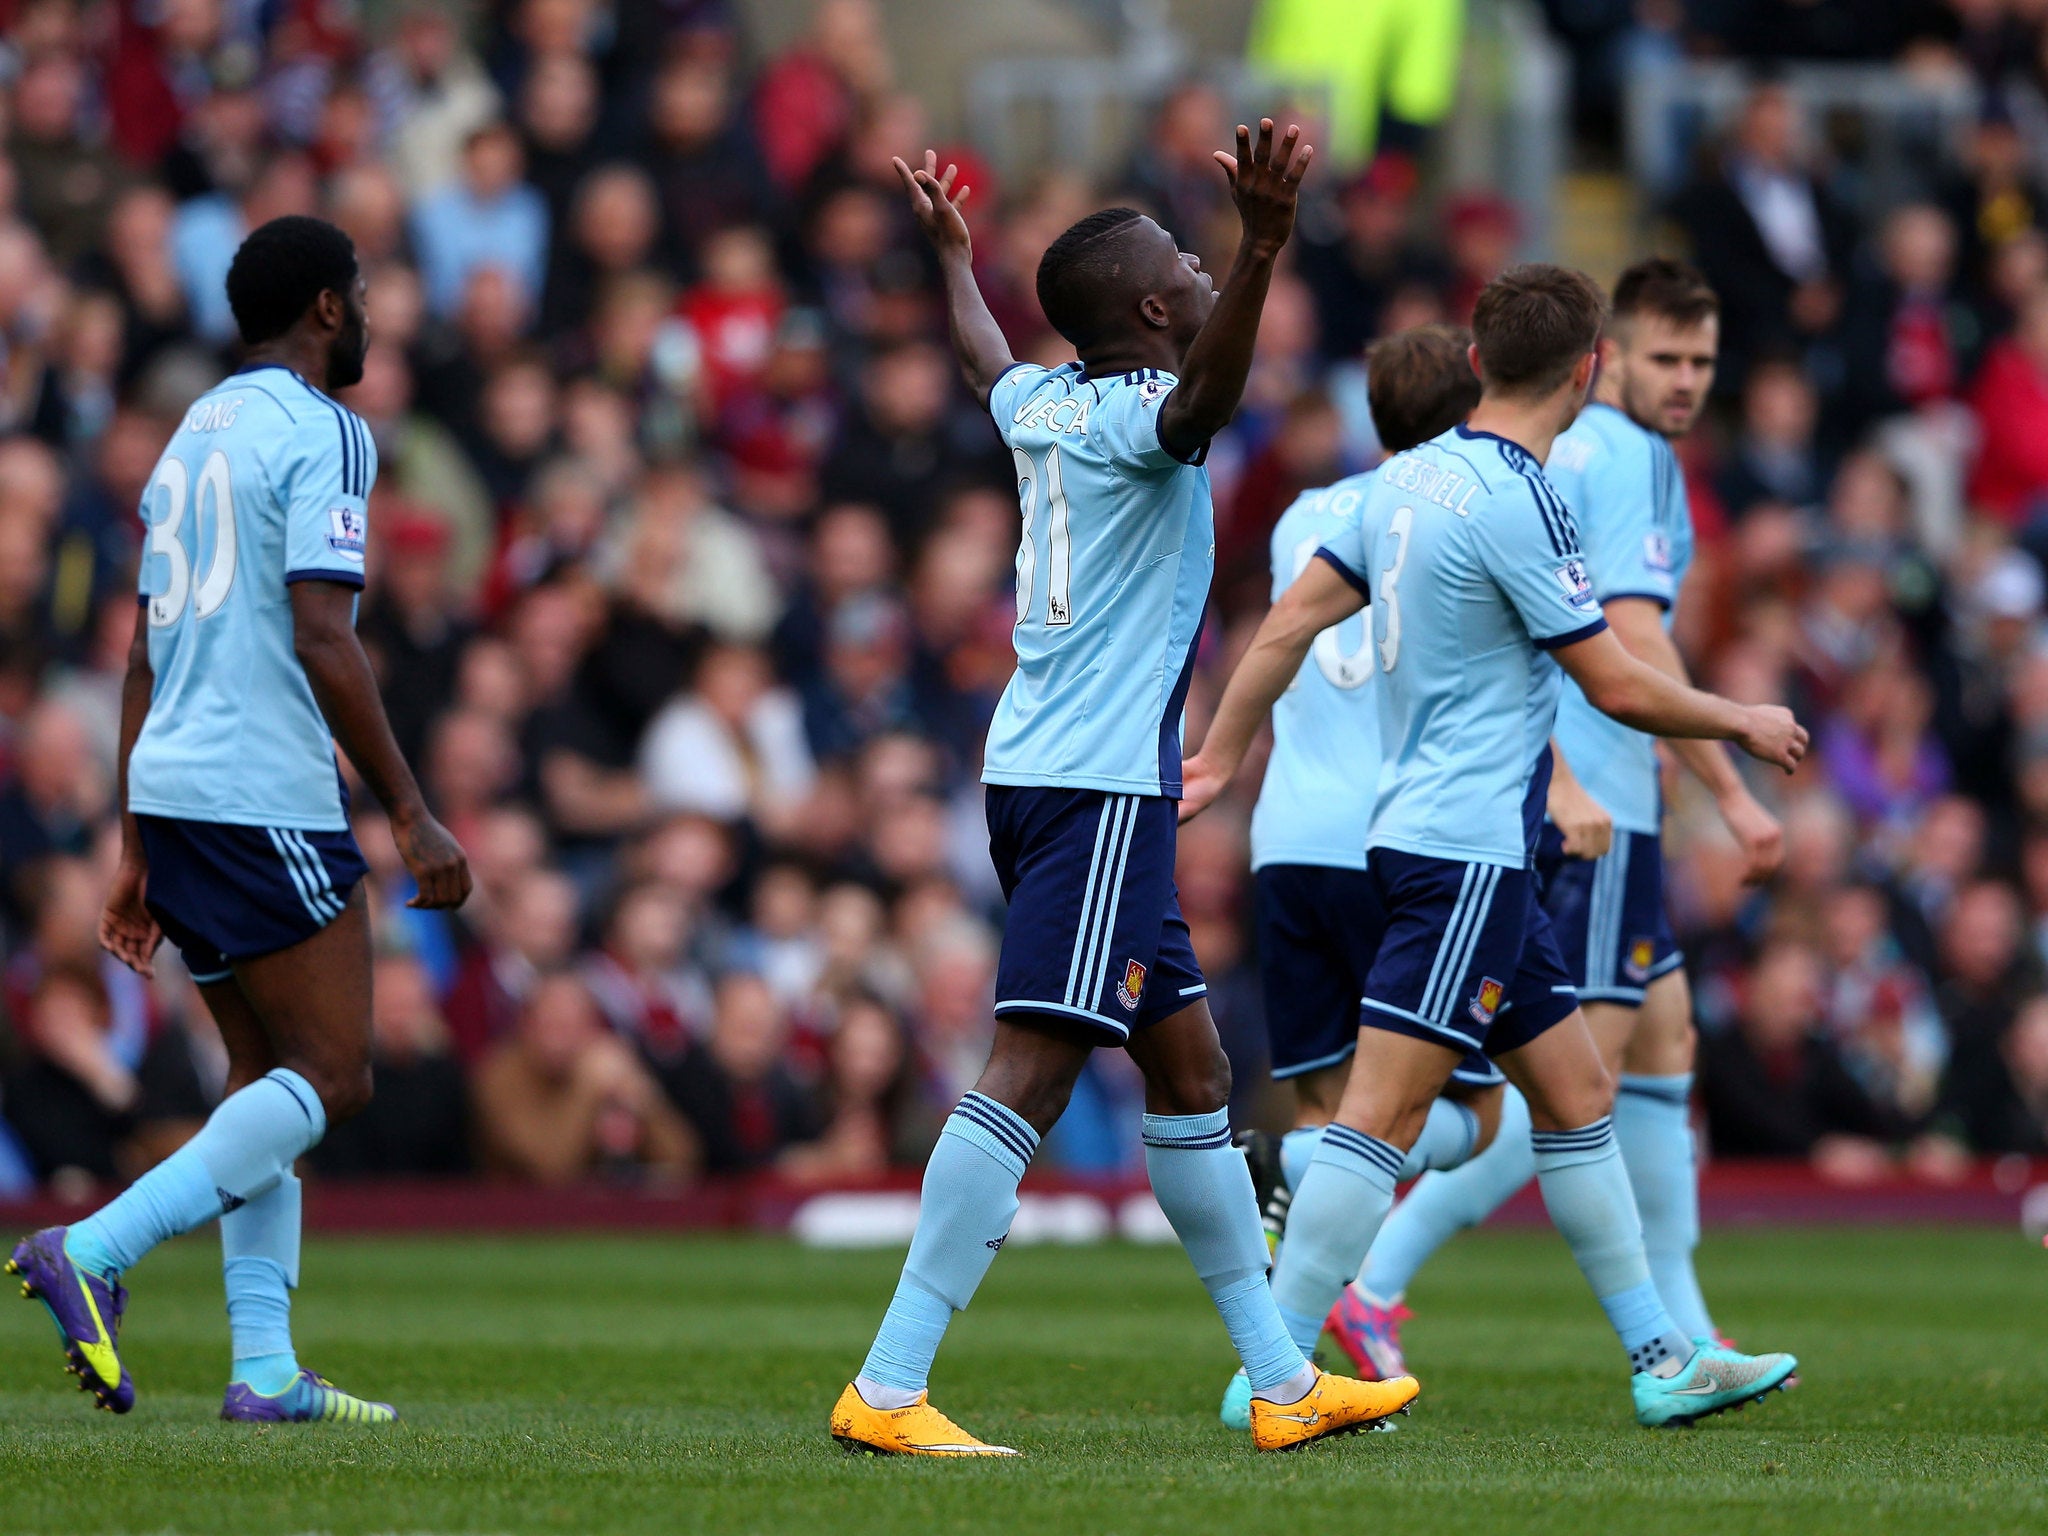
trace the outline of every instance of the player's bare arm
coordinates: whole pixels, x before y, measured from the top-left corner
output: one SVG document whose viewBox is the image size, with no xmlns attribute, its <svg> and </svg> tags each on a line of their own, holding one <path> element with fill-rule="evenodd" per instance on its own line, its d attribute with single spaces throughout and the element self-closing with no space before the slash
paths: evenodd
<svg viewBox="0 0 2048 1536">
<path fill-rule="evenodd" d="M 1588 638 L 1552 652 L 1595 707 L 1621 723 L 1648 734 L 1674 738 L 1719 739 L 1733 742 L 1752 756 L 1792 773 L 1805 755 L 1809 735 L 1788 709 L 1773 705 L 1745 706 L 1682 684 L 1631 655 L 1609 627 Z"/>
<path fill-rule="evenodd" d="M 1613 817 L 1585 788 L 1553 739 L 1553 770 L 1547 793 L 1546 816 L 1562 833 L 1565 856 L 1578 859 L 1598 859 L 1608 852 L 1612 843 Z"/>
<path fill-rule="evenodd" d="M 1777 820 L 1751 793 L 1723 747 L 1711 740 L 1676 738 L 1670 741 L 1672 752 L 1712 795 L 1724 822 L 1742 850 L 1746 861 L 1745 880 L 1753 884 L 1774 877 L 1783 859 L 1783 831 Z M 1681 684 L 1690 685 L 1690 676 L 1683 657 L 1663 624 L 1661 611 L 1653 601 L 1641 598 L 1619 598 L 1602 606 L 1610 626 L 1628 653 Z"/>
<path fill-rule="evenodd" d="M 1188 348 L 1179 371 L 1179 384 L 1161 408 L 1160 440 L 1169 451 L 1189 459 L 1230 421 L 1242 396 L 1252 360 L 1260 317 L 1277 257 L 1293 228 L 1300 184 L 1314 155 L 1313 147 L 1300 143 L 1300 128 L 1291 125 L 1276 150 L 1273 120 L 1261 119 L 1255 144 L 1249 127 L 1238 125 L 1236 154 L 1218 150 L 1215 157 L 1229 179 L 1241 224 L 1241 241 L 1210 314 Z"/>
<path fill-rule="evenodd" d="M 1273 605 L 1229 680 L 1200 751 L 1184 762 L 1180 820 L 1186 822 L 1213 802 L 1235 774 L 1261 724 L 1299 670 L 1318 633 L 1365 607 L 1365 597 L 1324 559 L 1313 559 Z"/>
<path fill-rule="evenodd" d="M 128 810 L 127 778 L 130 756 L 148 713 L 155 680 L 148 650 L 148 628 L 138 615 L 122 689 L 116 804 L 121 807 L 121 855 L 99 923 L 98 942 L 125 965 L 145 978 L 153 978 L 153 955 L 163 939 L 162 930 L 145 906 L 148 862 L 133 813 Z"/>
<path fill-rule="evenodd" d="M 939 257 L 947 298 L 950 335 L 963 377 L 978 402 L 985 406 L 996 380 L 1015 362 L 1005 337 L 980 294 L 973 272 L 971 236 L 961 212 L 972 188 L 956 185 L 957 166 L 949 164 L 940 172 L 935 152 L 926 150 L 922 167 L 914 169 L 898 156 L 892 162 L 905 187 L 914 216 Z"/>
<path fill-rule="evenodd" d="M 454 838 L 428 811 L 421 791 L 392 735 L 371 667 L 354 628 L 354 590 L 337 582 L 307 580 L 291 586 L 295 650 L 329 726 L 390 817 L 395 841 L 418 890 L 407 905 L 431 909 L 456 908 L 468 898 L 472 883 L 466 857 Z"/>
</svg>

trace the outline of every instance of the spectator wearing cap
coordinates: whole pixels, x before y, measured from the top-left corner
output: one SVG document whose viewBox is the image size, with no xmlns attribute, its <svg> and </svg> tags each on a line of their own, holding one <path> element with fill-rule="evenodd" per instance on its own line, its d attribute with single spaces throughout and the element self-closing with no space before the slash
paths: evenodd
<svg viewBox="0 0 2048 1536">
<path fill-rule="evenodd" d="M 448 568 L 450 540 L 446 524 L 422 508 L 388 499 L 379 506 L 381 569 L 358 626 L 374 664 L 395 740 L 411 761 L 419 761 L 433 720 L 454 696 L 461 655 L 473 631 L 462 615 Z"/>
<path fill-rule="evenodd" d="M 1305 219 L 1298 235 L 1298 267 L 1313 294 L 1320 327 L 1320 346 L 1326 361 L 1356 360 L 1370 341 L 1382 334 L 1384 311 L 1403 287 L 1419 284 L 1439 292 L 1448 274 L 1441 254 L 1418 243 L 1412 232 L 1412 215 L 1419 174 L 1409 157 L 1385 152 L 1337 191 L 1335 222 L 1324 224 Z"/>
<path fill-rule="evenodd" d="M 413 215 L 413 237 L 429 312 L 444 317 L 455 314 L 473 272 L 488 265 L 504 271 L 528 305 L 538 300 L 543 288 L 549 239 L 546 205 L 540 194 L 524 182 L 524 153 L 514 130 L 499 121 L 475 129 L 465 141 L 459 178 L 415 200 Z"/>
</svg>

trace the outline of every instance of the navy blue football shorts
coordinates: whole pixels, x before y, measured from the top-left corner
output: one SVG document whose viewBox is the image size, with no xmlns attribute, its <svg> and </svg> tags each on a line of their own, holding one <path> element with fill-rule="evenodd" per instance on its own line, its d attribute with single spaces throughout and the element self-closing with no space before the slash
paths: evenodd
<svg viewBox="0 0 2048 1536">
<path fill-rule="evenodd" d="M 1262 867 L 1255 873 L 1256 940 L 1273 1077 L 1283 1079 L 1339 1064 L 1355 1053 L 1362 1002 L 1383 923 L 1373 883 L 1365 870 L 1280 863 Z M 1505 1081 L 1498 1068 L 1481 1052 L 1473 1050 L 1452 1074 L 1454 1082 L 1487 1088 Z"/>
<path fill-rule="evenodd" d="M 258 958 L 304 941 L 338 918 L 367 867 L 351 832 L 300 831 L 139 815 L 137 820 L 149 867 L 145 905 L 182 956 L 194 979 L 203 984 L 227 979 L 233 962 Z"/>
<path fill-rule="evenodd" d="M 1540 900 L 1551 920 L 1560 950 L 1582 1000 L 1640 1007 L 1650 982 L 1683 965 L 1683 956 L 1670 923 L 1664 899 L 1661 839 L 1653 834 L 1616 830 L 1609 853 L 1596 861 L 1564 857 L 1561 832 L 1546 823 L 1537 860 Z"/>
<path fill-rule="evenodd" d="M 1098 1032 L 1112 1045 L 1190 1005 L 1207 991 L 1178 902 L 1174 873 L 1179 805 L 1172 799 L 1063 788 L 990 785 L 985 792 L 991 856 L 1009 907 L 998 967 L 995 1010 L 998 1017 L 1034 1014 L 1073 1020 Z"/>
<path fill-rule="evenodd" d="M 1383 913 L 1382 930 L 1364 990 L 1362 1023 L 1496 1058 L 1522 1045 L 1569 1016 L 1579 1003 L 1528 870 L 1430 857 L 1376 847 L 1369 852 L 1369 872 Z"/>
</svg>

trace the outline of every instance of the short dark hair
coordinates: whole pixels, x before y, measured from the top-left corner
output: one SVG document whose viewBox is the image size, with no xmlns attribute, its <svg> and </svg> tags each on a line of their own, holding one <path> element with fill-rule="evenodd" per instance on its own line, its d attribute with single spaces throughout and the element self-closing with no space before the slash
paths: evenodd
<svg viewBox="0 0 2048 1536">
<path fill-rule="evenodd" d="M 1388 453 L 1400 452 L 1436 437 L 1464 420 L 1479 402 L 1481 386 L 1468 361 L 1469 333 L 1460 328 L 1431 323 L 1394 334 L 1373 343 L 1366 353 L 1369 408 L 1377 434 Z"/>
<path fill-rule="evenodd" d="M 1720 313 L 1719 297 L 1701 272 L 1688 263 L 1667 257 L 1652 257 L 1638 262 L 1624 271 L 1614 285 L 1611 307 L 1612 318 L 1618 322 L 1650 314 L 1678 326 L 1692 327 Z"/>
<path fill-rule="evenodd" d="M 350 237 L 333 224 L 310 216 L 288 215 L 271 220 L 252 232 L 236 251 L 225 282 L 228 299 L 244 344 L 253 345 L 279 337 L 304 315 L 323 291 L 333 290 L 347 296 L 359 274 L 356 253 Z"/>
<path fill-rule="evenodd" d="M 1475 306 L 1472 327 L 1484 386 L 1505 394 L 1542 397 L 1559 388 L 1597 341 L 1606 308 L 1604 296 L 1593 280 L 1577 270 L 1541 262 L 1512 266 L 1482 289 Z"/>
<path fill-rule="evenodd" d="M 1101 210 L 1082 218 L 1056 238 L 1041 257 L 1036 276 L 1036 293 L 1047 322 L 1078 350 L 1096 340 L 1135 286 L 1127 269 L 1129 238 L 1144 215 L 1134 208 L 1120 206 Z"/>
</svg>

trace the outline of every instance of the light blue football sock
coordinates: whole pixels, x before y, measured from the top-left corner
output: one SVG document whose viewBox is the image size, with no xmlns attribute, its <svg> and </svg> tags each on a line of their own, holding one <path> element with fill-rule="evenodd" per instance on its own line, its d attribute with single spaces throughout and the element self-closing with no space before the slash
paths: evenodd
<svg viewBox="0 0 2048 1536">
<path fill-rule="evenodd" d="M 1694 1348 L 1666 1311 L 1650 1278 L 1639 1217 L 1609 1116 L 1567 1131 L 1531 1133 L 1539 1182 L 1552 1222 L 1567 1243 L 1621 1341 L 1634 1371 L 1656 1370 L 1690 1358 Z"/>
<path fill-rule="evenodd" d="M 299 1374 L 290 1331 L 290 1291 L 298 1285 L 302 1187 L 297 1177 L 287 1172 L 267 1191 L 220 1218 L 226 1302 L 232 1338 L 232 1380 L 243 1382 L 266 1396 L 280 1395 Z"/>
<path fill-rule="evenodd" d="M 94 1215 L 70 1227 L 65 1247 L 73 1262 L 100 1275 L 128 1270 L 155 1245 L 236 1208 L 271 1189 L 323 1135 L 327 1119 L 318 1095 L 301 1075 L 280 1067 L 224 1099 L 196 1136 Z"/>
<path fill-rule="evenodd" d="M 1188 1116 L 1144 1115 L 1143 1126 L 1146 1166 L 1155 1197 L 1181 1241 L 1223 1319 L 1255 1397 L 1297 1385 L 1301 1389 L 1276 1393 L 1278 1401 L 1297 1401 L 1309 1388 L 1299 1380 L 1308 1365 L 1282 1322 L 1266 1279 L 1268 1256 L 1254 1190 L 1245 1157 L 1232 1147 L 1227 1108 L 1207 1114 Z"/>
<path fill-rule="evenodd" d="M 897 1289 L 855 1385 L 869 1405 L 886 1409 L 906 1406 L 928 1386 L 929 1370 L 953 1313 L 965 1309 L 1007 1235 L 1019 1207 L 1016 1188 L 1040 1140 L 1027 1121 L 990 1097 L 969 1091 L 947 1121 L 924 1174 L 917 1227 Z"/>
<path fill-rule="evenodd" d="M 1392 1203 L 1395 1183 L 1406 1153 L 1387 1142 L 1337 1123 L 1327 1127 L 1290 1206 L 1286 1238 L 1275 1266 L 1271 1289 L 1294 1344 L 1305 1354 L 1313 1350 L 1328 1313 L 1343 1287 L 1356 1273 Z"/>
<path fill-rule="evenodd" d="M 1282 1173 L 1290 1192 L 1298 1190 L 1323 1133 L 1324 1126 L 1295 1127 L 1281 1138 L 1280 1153 Z"/>
<path fill-rule="evenodd" d="M 1535 1175 L 1535 1160 L 1529 1137 L 1530 1117 L 1526 1102 L 1513 1087 L 1505 1089 L 1498 1132 L 1486 1149 L 1453 1171 L 1426 1173 L 1386 1220 L 1357 1279 L 1360 1290 L 1388 1305 L 1398 1302 L 1424 1263 L 1457 1232 L 1482 1222 Z"/>
<path fill-rule="evenodd" d="M 1694 1339 L 1718 1336 L 1696 1278 L 1694 1255 L 1700 1234 L 1695 1147 L 1687 1110 L 1693 1078 L 1688 1074 L 1660 1075 L 1623 1074 L 1613 1114 L 1614 1130 L 1634 1194 L 1643 1229 L 1645 1251 L 1656 1288 L 1679 1328 Z"/>
<path fill-rule="evenodd" d="M 1464 1104 L 1440 1096 L 1431 1106 L 1423 1128 L 1414 1146 L 1410 1148 L 1399 1176 L 1401 1181 L 1413 1179 L 1430 1170 L 1454 1170 L 1471 1159 L 1480 1129 L 1479 1115 Z"/>
</svg>

